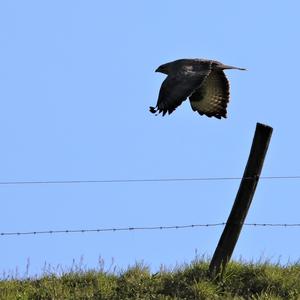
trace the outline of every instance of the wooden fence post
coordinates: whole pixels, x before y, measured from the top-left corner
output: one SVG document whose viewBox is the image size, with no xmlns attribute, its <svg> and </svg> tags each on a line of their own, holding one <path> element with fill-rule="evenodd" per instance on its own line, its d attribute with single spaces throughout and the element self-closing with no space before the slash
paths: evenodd
<svg viewBox="0 0 300 300">
<path fill-rule="evenodd" d="M 226 265 L 230 259 L 242 228 L 245 219 L 252 201 L 262 168 L 264 160 L 270 141 L 273 129 L 269 126 L 263 124 L 257 123 L 255 132 L 248 160 L 240 185 L 236 198 L 222 234 L 210 264 L 209 269 L 210 276 L 214 278 L 221 276 L 226 267 Z"/>
</svg>

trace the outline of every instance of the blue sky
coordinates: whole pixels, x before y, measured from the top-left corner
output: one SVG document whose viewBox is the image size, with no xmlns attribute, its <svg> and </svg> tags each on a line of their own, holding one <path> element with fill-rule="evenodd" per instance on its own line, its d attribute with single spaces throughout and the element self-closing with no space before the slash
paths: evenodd
<svg viewBox="0 0 300 300">
<path fill-rule="evenodd" d="M 242 175 L 251 144 L 256 122 L 269 124 L 274 130 L 262 175 L 267 176 L 300 175 L 299 157 L 300 145 L 298 136 L 300 106 L 298 96 L 299 74 L 299 13 L 300 5 L 298 1 L 225 1 L 75 1 L 0 1 L 0 83 L 1 113 L 0 181 L 86 180 L 207 177 L 233 177 Z M 180 182 L 56 185 L 0 185 L 1 211 L 0 232 L 186 224 L 222 222 L 226 220 L 239 185 L 239 181 L 209 182 Z M 83 257 L 87 267 L 96 267 L 100 255 L 109 266 L 112 259 L 120 269 L 142 260 L 155 271 L 162 263 L 169 266 L 191 261 L 196 253 L 211 257 L 223 228 L 211 228 L 170 231 L 127 232 L 6 237 L 0 238 L 2 253 L 0 271 L 13 272 L 17 267 L 22 275 L 29 258 L 31 274 L 40 274 L 45 262 L 66 267 Z M 247 68 L 248 72 L 226 71 L 231 84 L 231 98 L 226 121 L 201 117 L 192 111 L 188 102 L 183 103 L 172 115 L 162 118 L 149 114 L 148 107 L 156 103 L 159 87 L 165 75 L 153 72 L 160 64 L 180 58 L 215 58 L 224 63 Z M 299 180 L 260 180 L 247 222 L 300 223 Z M 295 237 L 299 235 L 299 228 L 243 228 L 233 257 L 248 260 L 263 258 L 285 262 L 299 260 L 300 246 Z"/>
</svg>

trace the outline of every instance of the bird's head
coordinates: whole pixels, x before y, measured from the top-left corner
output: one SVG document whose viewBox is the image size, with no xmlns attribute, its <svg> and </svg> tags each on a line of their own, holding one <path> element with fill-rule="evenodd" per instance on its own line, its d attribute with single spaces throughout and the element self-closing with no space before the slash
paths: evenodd
<svg viewBox="0 0 300 300">
<path fill-rule="evenodd" d="M 168 75 L 170 71 L 170 65 L 171 64 L 168 63 L 164 64 L 158 67 L 155 71 L 156 72 L 158 72 Z"/>
</svg>

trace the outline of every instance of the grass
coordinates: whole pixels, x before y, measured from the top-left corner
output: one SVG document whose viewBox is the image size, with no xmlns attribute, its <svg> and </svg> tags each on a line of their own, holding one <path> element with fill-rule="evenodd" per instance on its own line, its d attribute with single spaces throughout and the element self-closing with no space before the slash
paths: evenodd
<svg viewBox="0 0 300 300">
<path fill-rule="evenodd" d="M 10 300 L 23 299 L 33 300 L 38 299 L 75 299 L 124 300 L 152 300 L 157 299 L 161 300 L 220 299 L 300 299 L 300 263 L 283 266 L 266 262 L 249 263 L 243 262 L 233 262 L 229 264 L 222 280 L 218 281 L 212 281 L 207 274 L 208 266 L 207 260 L 197 260 L 189 264 L 184 265 L 171 270 L 161 268 L 160 272 L 152 274 L 147 266 L 138 264 L 124 271 L 108 270 L 101 268 L 97 270 L 89 270 L 79 267 L 72 267 L 69 271 L 59 273 L 47 270 L 41 278 L 29 278 L 21 279 L 10 276 L 0 281 L 0 299 Z"/>
</svg>

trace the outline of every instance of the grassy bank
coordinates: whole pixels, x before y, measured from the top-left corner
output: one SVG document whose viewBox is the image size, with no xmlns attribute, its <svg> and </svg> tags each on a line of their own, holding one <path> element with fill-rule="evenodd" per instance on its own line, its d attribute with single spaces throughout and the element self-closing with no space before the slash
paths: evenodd
<svg viewBox="0 0 300 300">
<path fill-rule="evenodd" d="M 22 279 L 9 278 L 0 281 L 0 299 L 10 300 L 21 299 L 100 299 L 118 299 L 122 300 L 131 299 L 139 300 L 162 299 L 166 300 L 177 299 L 300 299 L 300 264 L 283 266 L 266 263 L 250 263 L 234 262 L 230 263 L 222 281 L 212 282 L 207 275 L 208 263 L 204 261 L 197 261 L 172 270 L 163 270 L 152 275 L 147 267 L 140 265 L 134 266 L 123 272 L 87 271 L 78 270 L 64 273 L 59 276 L 52 274 L 45 275 L 40 278 Z"/>
</svg>

